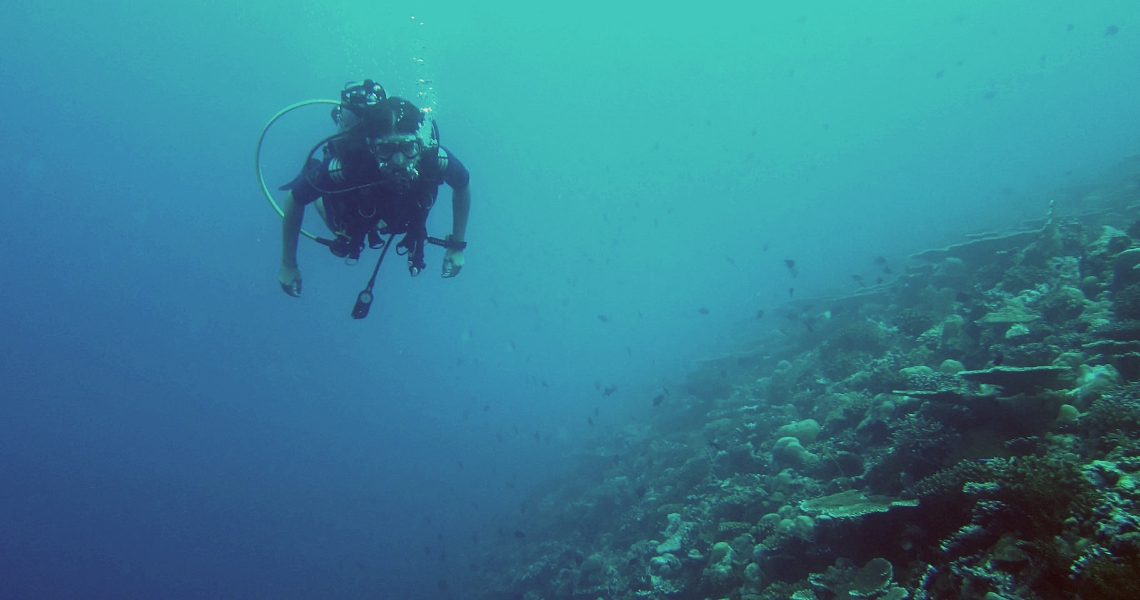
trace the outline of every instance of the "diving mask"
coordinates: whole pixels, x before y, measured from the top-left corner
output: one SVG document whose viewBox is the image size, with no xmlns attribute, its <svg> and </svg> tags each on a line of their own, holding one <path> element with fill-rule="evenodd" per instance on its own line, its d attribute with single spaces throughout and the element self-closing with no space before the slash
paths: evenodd
<svg viewBox="0 0 1140 600">
<path fill-rule="evenodd" d="M 405 162 L 401 158 L 410 160 L 418 156 L 422 149 L 422 142 L 415 135 L 405 135 L 403 136 L 388 136 L 381 138 L 370 138 L 368 142 L 370 151 L 375 158 L 382 163 Z"/>
<path fill-rule="evenodd" d="M 370 151 L 376 160 L 380 172 L 385 180 L 400 187 L 406 187 L 420 175 L 417 167 L 418 160 L 423 148 L 423 142 L 415 135 L 405 134 L 385 136 L 380 138 L 369 138 L 367 142 Z"/>
</svg>

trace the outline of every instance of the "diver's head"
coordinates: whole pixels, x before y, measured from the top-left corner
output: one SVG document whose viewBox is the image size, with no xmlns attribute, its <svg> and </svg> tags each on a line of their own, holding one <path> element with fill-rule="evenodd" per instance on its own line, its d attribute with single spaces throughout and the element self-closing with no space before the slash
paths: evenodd
<svg viewBox="0 0 1140 600">
<path fill-rule="evenodd" d="M 418 166 L 420 158 L 426 151 L 439 145 L 432 124 L 423 112 L 404 99 L 393 97 L 380 102 L 371 115 L 372 119 L 363 129 L 369 149 L 376 161 L 381 173 L 387 179 L 400 185 L 407 185 L 419 175 Z"/>
</svg>

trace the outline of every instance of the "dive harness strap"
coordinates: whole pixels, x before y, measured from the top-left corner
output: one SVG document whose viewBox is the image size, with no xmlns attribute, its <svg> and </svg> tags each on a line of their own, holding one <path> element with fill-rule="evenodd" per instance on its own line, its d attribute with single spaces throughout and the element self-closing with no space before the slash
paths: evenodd
<svg viewBox="0 0 1140 600">
<path fill-rule="evenodd" d="M 407 256 L 408 269 L 411 276 L 415 277 L 427 267 L 424 261 L 424 242 L 425 238 L 422 236 L 414 236 L 409 232 L 398 245 L 398 254 Z"/>
<path fill-rule="evenodd" d="M 410 274 L 414 277 L 427 268 L 424 259 L 424 250 L 425 242 L 452 250 L 463 251 L 466 247 L 467 243 L 427 236 L 414 236 L 409 232 L 398 245 L 398 254 L 408 256 L 408 266 Z"/>
</svg>

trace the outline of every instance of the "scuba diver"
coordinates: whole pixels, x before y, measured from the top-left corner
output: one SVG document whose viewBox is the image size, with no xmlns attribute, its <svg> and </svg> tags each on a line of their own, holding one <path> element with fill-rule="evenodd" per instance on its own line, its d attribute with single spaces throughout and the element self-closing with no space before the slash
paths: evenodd
<svg viewBox="0 0 1140 600">
<path fill-rule="evenodd" d="M 386 95 L 382 87 L 371 80 L 347 84 L 331 113 L 338 131 L 317 143 L 310 152 L 302 172 L 281 190 L 289 190 L 282 204 L 282 254 L 278 282 L 289 296 L 300 297 L 302 280 L 296 257 L 300 232 L 329 247 L 331 253 L 355 265 L 366 244 L 373 249 L 382 249 L 381 261 L 395 235 L 403 234 L 396 253 L 406 255 L 409 273 L 414 277 L 424 269 L 424 243 L 431 243 L 445 247 L 442 278 L 456 277 L 464 264 L 465 234 L 470 205 L 469 172 L 455 156 L 440 145 L 436 123 L 408 101 Z M 427 236 L 427 218 L 443 182 L 452 187 L 452 231 L 444 240 Z M 301 229 L 305 206 L 312 204 L 334 236 L 332 240 L 317 238 Z M 366 316 L 379 261 L 370 283 L 358 298 L 354 319 Z"/>
</svg>

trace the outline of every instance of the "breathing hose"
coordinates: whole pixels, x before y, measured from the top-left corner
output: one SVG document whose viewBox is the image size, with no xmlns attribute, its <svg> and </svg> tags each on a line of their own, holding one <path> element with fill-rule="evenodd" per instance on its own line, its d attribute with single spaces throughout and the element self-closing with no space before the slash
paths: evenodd
<svg viewBox="0 0 1140 600">
<path fill-rule="evenodd" d="M 255 166 L 258 179 L 261 189 L 266 198 L 279 216 L 284 217 L 284 211 L 274 199 L 265 182 L 261 164 L 260 155 L 264 139 L 269 129 L 279 118 L 296 109 L 315 104 L 325 104 L 340 105 L 341 101 L 322 99 L 313 99 L 296 103 L 281 110 L 272 117 L 263 128 L 257 143 L 255 153 Z M 312 240 L 321 241 L 317 236 L 301 228 L 300 233 Z"/>
</svg>

